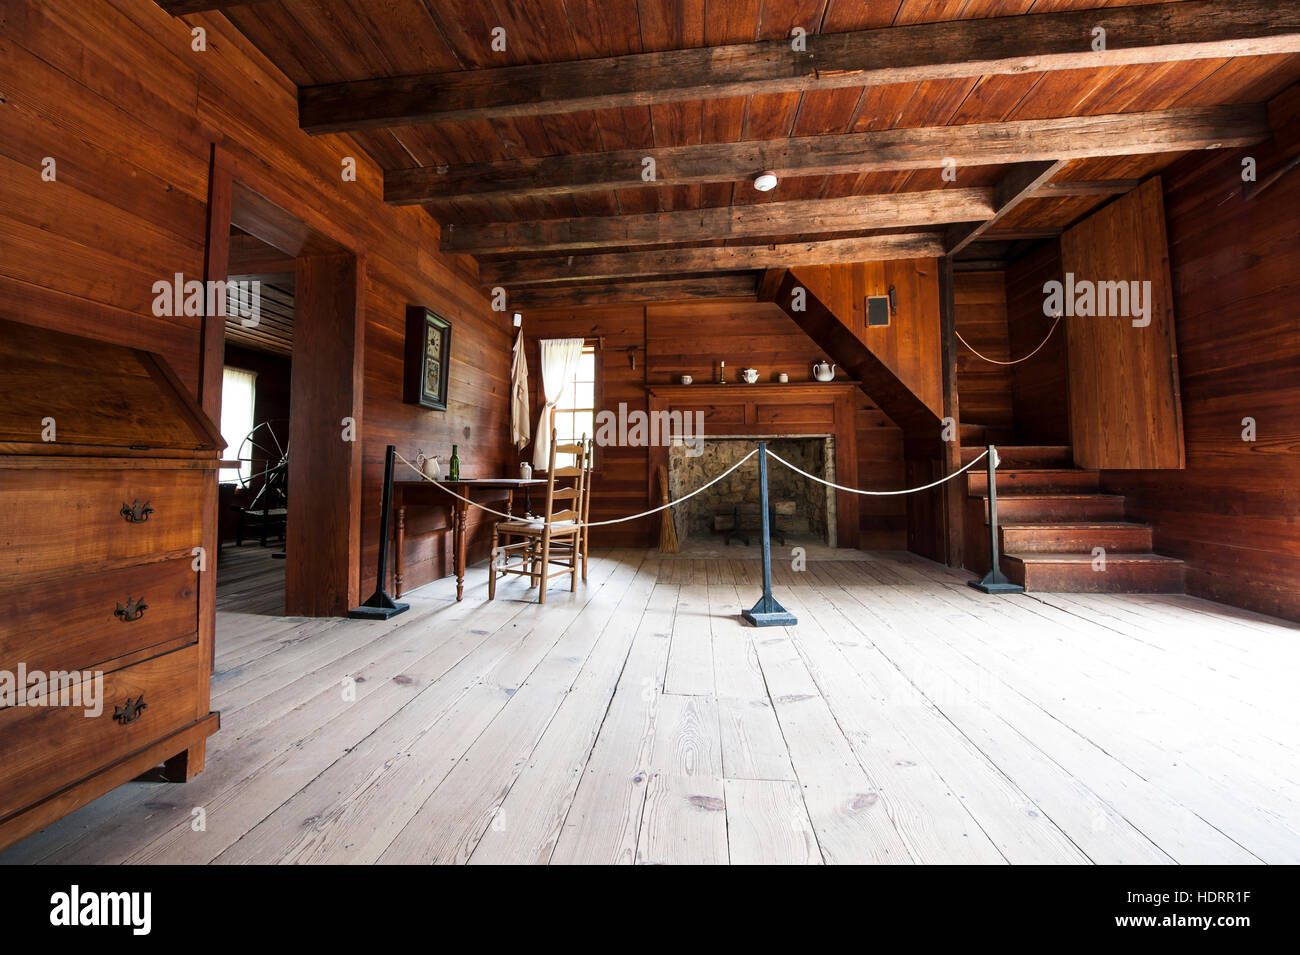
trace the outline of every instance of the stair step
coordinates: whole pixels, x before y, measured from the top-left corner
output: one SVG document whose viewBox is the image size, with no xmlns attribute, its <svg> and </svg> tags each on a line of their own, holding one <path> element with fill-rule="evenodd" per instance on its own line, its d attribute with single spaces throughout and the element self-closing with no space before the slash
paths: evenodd
<svg viewBox="0 0 1300 955">
<path fill-rule="evenodd" d="M 1123 521 L 1125 498 L 1121 495 L 1094 493 L 1076 494 L 1017 494 L 1004 497 L 999 494 L 998 515 L 1000 524 L 1057 523 Z M 984 524 L 988 523 L 987 503 L 984 507 Z"/>
<path fill-rule="evenodd" d="M 989 443 L 1000 444 L 1005 443 L 1009 445 L 1014 444 L 1014 432 L 1009 428 L 1002 426 L 993 426 L 963 422 L 959 427 L 959 434 L 962 445 L 977 445 L 981 447 Z"/>
<path fill-rule="evenodd" d="M 999 497 L 1026 492 L 1040 492 L 1062 491 L 1066 492 L 1095 491 L 1099 485 L 1100 472 L 1077 469 L 1031 469 L 998 467 L 996 477 Z M 988 473 L 979 467 L 967 472 L 968 495 L 973 496 L 984 496 L 988 491 Z"/>
<path fill-rule="evenodd" d="M 1090 553 L 1042 553 L 1009 553 L 1002 556 L 1001 565 L 1003 572 L 1010 580 L 1023 586 L 1030 592 L 1143 593 L 1184 593 L 1184 564 L 1181 560 L 1151 553 L 1107 553 L 1104 570 L 1095 570 Z"/>
<path fill-rule="evenodd" d="M 1102 547 L 1109 553 L 1147 553 L 1153 546 L 1151 527 L 1147 524 L 1123 522 L 1008 523 L 1000 521 L 1000 546 L 1003 553 L 1078 553 L 1091 555 L 1093 548 Z"/>
<path fill-rule="evenodd" d="M 1071 446 L 1052 446 L 1000 445 L 995 442 L 1000 458 L 999 470 L 1013 468 L 1069 468 L 1073 462 Z M 963 443 L 961 450 L 961 459 L 963 464 L 967 464 L 984 451 L 984 445 L 967 445 Z M 984 468 L 984 462 L 980 462 L 979 468 Z"/>
</svg>

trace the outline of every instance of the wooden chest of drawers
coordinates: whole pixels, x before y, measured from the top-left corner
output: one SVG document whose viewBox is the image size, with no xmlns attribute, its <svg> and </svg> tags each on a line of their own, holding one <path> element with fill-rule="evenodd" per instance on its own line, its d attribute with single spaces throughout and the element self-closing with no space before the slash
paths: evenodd
<svg viewBox="0 0 1300 955">
<path fill-rule="evenodd" d="M 160 358 L 148 353 L 0 320 L 0 848 L 161 763 L 168 777 L 182 782 L 202 769 L 206 737 L 217 728 L 218 716 L 208 710 L 214 623 L 217 469 L 222 438 Z"/>
</svg>

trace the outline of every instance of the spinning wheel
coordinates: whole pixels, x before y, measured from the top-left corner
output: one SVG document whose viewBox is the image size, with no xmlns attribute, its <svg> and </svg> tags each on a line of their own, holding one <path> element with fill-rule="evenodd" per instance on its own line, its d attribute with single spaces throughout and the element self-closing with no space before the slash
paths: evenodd
<svg viewBox="0 0 1300 955">
<path fill-rule="evenodd" d="M 261 544 L 266 545 L 269 530 L 283 538 L 287 518 L 288 424 L 287 419 L 270 419 L 256 424 L 240 443 L 236 458 L 240 461 L 239 482 L 241 489 L 253 492 L 247 504 L 235 506 L 240 515 L 236 546 L 242 545 L 246 529 L 260 529 Z"/>
</svg>

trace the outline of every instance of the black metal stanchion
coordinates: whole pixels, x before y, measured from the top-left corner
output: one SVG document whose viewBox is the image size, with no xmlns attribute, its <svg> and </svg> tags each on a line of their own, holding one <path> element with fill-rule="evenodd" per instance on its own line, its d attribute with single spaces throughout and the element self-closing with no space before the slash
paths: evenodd
<svg viewBox="0 0 1300 955">
<path fill-rule="evenodd" d="M 994 446 L 990 444 L 987 447 L 987 475 L 989 506 L 989 524 L 991 568 L 981 581 L 967 581 L 970 586 L 985 593 L 1024 593 L 1024 587 L 1009 581 L 1000 569 L 1000 556 L 998 524 L 997 516 L 996 473 L 997 454 Z"/>
<path fill-rule="evenodd" d="M 381 518 L 376 590 L 363 604 L 349 611 L 348 617 L 359 619 L 388 619 L 409 609 L 409 604 L 395 601 L 387 593 L 385 587 L 387 555 L 391 520 L 393 473 L 396 453 L 395 446 L 389 445 L 386 451 L 385 476 L 382 493 Z"/>
<path fill-rule="evenodd" d="M 766 442 L 758 442 L 760 496 L 763 593 L 758 602 L 750 609 L 742 612 L 741 616 L 755 626 L 792 626 L 797 624 L 797 618 L 778 603 L 772 595 L 770 541 L 769 502 L 767 476 L 767 457 Z"/>
</svg>

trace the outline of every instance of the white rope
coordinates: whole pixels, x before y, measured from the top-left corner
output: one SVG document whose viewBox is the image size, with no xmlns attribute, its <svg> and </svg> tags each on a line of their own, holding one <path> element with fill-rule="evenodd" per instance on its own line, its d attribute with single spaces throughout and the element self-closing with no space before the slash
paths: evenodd
<svg viewBox="0 0 1300 955">
<path fill-rule="evenodd" d="M 1062 316 L 1058 313 L 1052 326 L 1043 341 L 1032 351 L 1021 358 L 1009 361 L 1002 361 L 990 358 L 977 351 L 954 329 L 956 336 L 971 352 L 984 361 L 998 365 L 1009 366 L 1018 364 L 1031 358 L 1047 344 L 1060 321 Z"/>
<path fill-rule="evenodd" d="M 702 492 L 731 474 L 759 452 L 756 448 L 743 458 L 708 483 L 676 500 L 644 512 L 616 519 L 594 522 L 570 524 L 566 522 L 565 527 L 596 527 L 621 523 L 652 515 L 681 503 Z M 414 471 L 424 480 L 435 485 L 451 496 L 489 513 L 510 520 L 522 520 L 520 516 L 504 514 L 480 504 L 453 491 L 445 485 L 427 476 L 416 466 L 399 454 L 395 453 L 395 457 Z"/>
<path fill-rule="evenodd" d="M 768 448 L 767 454 L 783 464 L 788 468 L 805 477 L 838 490 L 862 495 L 879 496 L 888 496 L 914 493 L 932 488 L 955 478 L 966 471 L 988 455 L 987 449 L 962 468 L 938 480 L 923 486 L 909 489 L 885 491 L 862 490 L 839 485 L 825 480 L 802 470 L 784 459 Z"/>
</svg>

